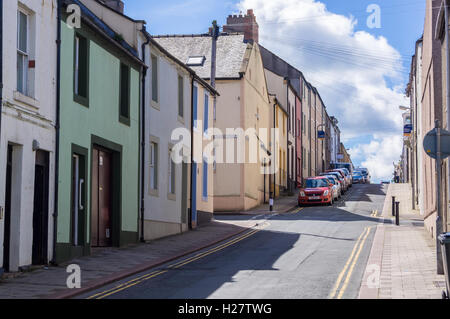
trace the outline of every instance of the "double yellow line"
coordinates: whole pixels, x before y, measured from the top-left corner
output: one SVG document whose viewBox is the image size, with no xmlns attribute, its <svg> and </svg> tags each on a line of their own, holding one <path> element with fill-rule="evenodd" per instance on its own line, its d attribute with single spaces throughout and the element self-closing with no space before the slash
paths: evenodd
<svg viewBox="0 0 450 319">
<path fill-rule="evenodd" d="M 87 299 L 102 299 L 134 286 L 143 282 L 161 275 L 166 273 L 172 269 L 176 269 L 205 257 L 219 251 L 224 249 L 241 241 L 254 235 L 262 230 L 262 229 L 255 229 L 247 232 L 242 235 L 235 238 L 223 244 L 214 247 L 204 252 L 198 254 L 192 257 L 188 258 L 176 263 L 169 266 L 164 270 L 158 270 L 141 276 L 119 285 L 115 287 L 93 295 L 88 297 Z"/>
<path fill-rule="evenodd" d="M 341 299 L 343 296 L 347 288 L 354 270 L 356 264 L 360 256 L 363 247 L 370 233 L 373 226 L 371 227 L 366 227 L 359 237 L 353 249 L 351 254 L 346 263 L 343 269 L 339 275 L 337 280 L 329 296 L 329 299 Z"/>
</svg>

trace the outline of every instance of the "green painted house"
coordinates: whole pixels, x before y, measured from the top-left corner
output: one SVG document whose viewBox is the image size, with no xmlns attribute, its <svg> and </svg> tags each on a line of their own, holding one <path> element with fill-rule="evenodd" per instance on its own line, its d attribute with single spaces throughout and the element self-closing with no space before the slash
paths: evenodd
<svg viewBox="0 0 450 319">
<path fill-rule="evenodd" d="M 61 262 L 85 255 L 89 255 L 92 247 L 116 247 L 138 242 L 139 190 L 140 78 L 140 72 L 144 67 L 134 49 L 125 43 L 120 35 L 116 34 L 78 1 L 72 1 L 82 8 L 81 28 L 72 28 L 66 22 L 64 15 L 61 20 L 61 61 L 59 153 L 56 250 L 56 262 Z"/>
</svg>

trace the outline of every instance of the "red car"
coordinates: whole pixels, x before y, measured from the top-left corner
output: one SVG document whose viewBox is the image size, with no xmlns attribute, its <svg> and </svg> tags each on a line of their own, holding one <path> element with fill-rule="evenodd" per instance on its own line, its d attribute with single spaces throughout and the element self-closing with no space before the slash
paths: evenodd
<svg viewBox="0 0 450 319">
<path fill-rule="evenodd" d="M 334 203 L 333 198 L 332 186 L 326 177 L 320 176 L 321 177 L 307 178 L 305 188 L 301 188 L 299 193 L 298 202 L 299 206 L 311 204 L 327 204 L 331 206 Z"/>
</svg>

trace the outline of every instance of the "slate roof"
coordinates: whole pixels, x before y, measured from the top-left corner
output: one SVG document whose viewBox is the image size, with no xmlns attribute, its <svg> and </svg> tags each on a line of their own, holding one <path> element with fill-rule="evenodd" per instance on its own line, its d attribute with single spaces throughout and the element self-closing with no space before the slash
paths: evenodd
<svg viewBox="0 0 450 319">
<path fill-rule="evenodd" d="M 210 79 L 211 73 L 211 56 L 212 38 L 207 34 L 201 35 L 191 35 L 159 36 L 153 36 L 154 40 L 183 63 L 187 63 L 189 57 L 196 56 L 205 56 L 206 59 L 203 66 L 190 66 L 202 79 Z M 216 79 L 237 79 L 241 78 L 241 71 L 245 72 L 246 66 L 245 56 L 248 44 L 244 43 L 244 34 L 236 33 L 230 34 L 224 33 L 219 36 L 217 44 L 217 58 Z"/>
</svg>

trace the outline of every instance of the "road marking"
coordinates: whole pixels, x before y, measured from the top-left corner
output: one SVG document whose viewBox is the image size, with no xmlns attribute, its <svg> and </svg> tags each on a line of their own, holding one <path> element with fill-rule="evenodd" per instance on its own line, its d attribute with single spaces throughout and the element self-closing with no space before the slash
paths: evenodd
<svg viewBox="0 0 450 319">
<path fill-rule="evenodd" d="M 171 265 L 167 267 L 167 270 L 163 271 L 154 271 L 152 272 L 133 279 L 117 286 L 101 292 L 88 297 L 87 299 L 102 299 L 143 282 L 168 272 L 171 269 L 176 269 L 200 259 L 231 246 L 241 241 L 254 235 L 259 232 L 263 229 L 268 226 L 268 224 L 263 227 L 259 229 L 254 229 L 244 234 L 226 242 L 218 246 L 216 246 L 206 251 L 193 256 Z M 297 214 L 305 208 L 299 208 L 291 212 L 285 214 Z M 271 218 L 280 214 L 275 213 L 267 217 L 263 222 L 267 222 L 267 220 Z M 254 219 L 265 215 L 260 215 L 253 218 Z M 262 225 L 256 225 L 260 227 Z"/>
<path fill-rule="evenodd" d="M 378 212 L 379 214 L 378 210 L 373 210 L 371 216 L 372 217 L 377 218 L 378 216 Z"/>
<path fill-rule="evenodd" d="M 204 252 L 178 262 L 167 267 L 167 270 L 154 271 L 136 278 L 112 288 L 99 293 L 92 295 L 86 299 L 102 299 L 143 282 L 168 272 L 168 271 L 172 269 L 176 269 L 193 262 L 197 260 L 224 249 L 254 235 L 262 230 L 263 228 L 252 230 L 240 236 L 218 246 L 216 246 Z"/>
<path fill-rule="evenodd" d="M 356 264 L 358 260 L 365 243 L 373 227 L 369 227 L 363 239 L 360 244 L 358 252 L 355 257 L 347 275 L 346 279 L 343 285 L 337 298 L 337 299 L 341 299 L 343 296 L 347 288 L 354 270 Z"/>
<path fill-rule="evenodd" d="M 351 254 L 346 263 L 343 269 L 339 275 L 337 280 L 329 296 L 329 299 L 333 299 L 335 296 L 337 292 L 343 278 L 347 270 L 347 269 L 350 265 L 357 250 L 358 245 L 364 235 L 367 231 L 368 227 L 366 227 L 357 240 L 355 244 Z"/>
</svg>

